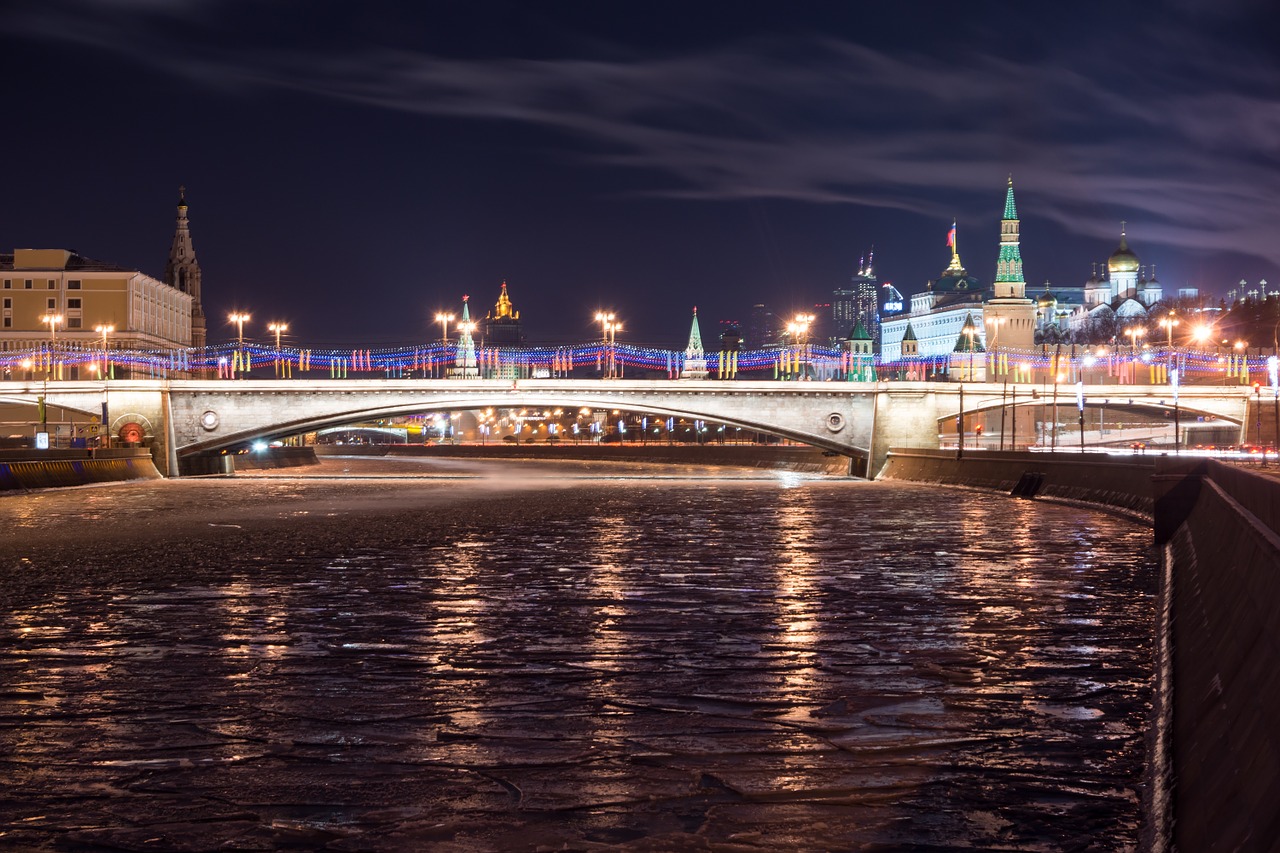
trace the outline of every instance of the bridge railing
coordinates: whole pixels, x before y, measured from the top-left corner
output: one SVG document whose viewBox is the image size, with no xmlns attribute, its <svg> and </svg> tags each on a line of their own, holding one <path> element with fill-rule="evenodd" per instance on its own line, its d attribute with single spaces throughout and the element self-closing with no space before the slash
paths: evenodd
<svg viewBox="0 0 1280 853">
<path fill-rule="evenodd" d="M 465 347 L 443 342 L 392 348 L 314 348 L 231 342 L 194 349 L 104 349 L 76 341 L 33 342 L 25 349 L 0 351 L 0 373 L 6 379 L 59 381 L 110 378 L 238 378 L 248 375 L 260 378 L 564 378 L 591 375 L 658 379 L 687 377 L 859 381 L 953 381 L 1104 385 L 1243 385 L 1280 402 L 1280 378 L 1273 369 L 1274 358 L 1164 346 L 1150 349 L 1050 347 L 1021 350 L 1004 348 L 979 354 L 939 354 L 889 360 L 879 356 L 812 344 L 714 352 L 694 357 L 682 350 L 597 342 L 557 346 L 507 347 L 487 346 Z"/>
</svg>

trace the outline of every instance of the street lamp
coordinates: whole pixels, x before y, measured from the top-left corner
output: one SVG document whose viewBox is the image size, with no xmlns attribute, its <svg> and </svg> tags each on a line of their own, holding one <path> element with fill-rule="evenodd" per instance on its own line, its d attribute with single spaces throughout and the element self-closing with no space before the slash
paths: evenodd
<svg viewBox="0 0 1280 853">
<path fill-rule="evenodd" d="M 237 333 L 238 347 L 243 348 L 243 325 L 252 318 L 249 314 L 241 312 L 232 312 L 228 317 L 229 321 L 237 326 Z"/>
<path fill-rule="evenodd" d="M 1198 344 L 1203 345 L 1213 336 L 1213 328 L 1208 324 L 1201 324 L 1195 328 L 1192 334 L 1193 340 Z"/>
<path fill-rule="evenodd" d="M 1140 326 L 1132 326 L 1124 330 L 1124 334 L 1130 337 L 1131 345 L 1131 355 L 1136 355 L 1136 339 L 1146 335 L 1146 329 Z"/>
<path fill-rule="evenodd" d="M 277 378 L 281 377 L 282 371 L 281 346 L 281 334 L 288 329 L 288 325 L 284 323 L 274 322 L 268 324 L 267 329 L 275 334 L 275 357 Z"/>
<path fill-rule="evenodd" d="M 105 324 L 96 326 L 94 330 L 101 334 L 103 355 L 102 373 L 104 380 L 109 376 L 109 365 L 108 334 L 115 332 L 115 326 Z"/>
<path fill-rule="evenodd" d="M 622 323 L 613 312 L 596 312 L 595 320 L 601 323 L 602 333 L 602 341 L 608 348 L 607 356 L 608 362 L 606 375 L 610 378 L 616 376 L 616 333 L 622 330 Z"/>
<path fill-rule="evenodd" d="M 441 324 L 442 328 L 442 343 L 447 345 L 448 341 L 448 326 L 455 318 L 452 313 L 437 312 L 435 315 L 435 321 Z"/>
<path fill-rule="evenodd" d="M 50 355 L 49 372 L 53 372 L 56 347 L 56 328 L 64 322 L 64 315 L 51 313 L 41 316 L 40 321 L 49 326 L 51 336 L 50 347 Z"/>
<path fill-rule="evenodd" d="M 807 341 L 807 336 L 809 329 L 815 318 L 813 314 L 798 313 L 792 321 L 787 324 L 787 330 L 797 343 L 797 356 L 803 356 Z M 807 359 L 802 357 L 798 368 L 802 379 Z"/>
<path fill-rule="evenodd" d="M 1172 349 L 1172 329 L 1179 324 L 1172 311 L 1158 322 L 1158 325 L 1165 328 L 1167 332 L 1167 345 L 1170 350 Z"/>
</svg>

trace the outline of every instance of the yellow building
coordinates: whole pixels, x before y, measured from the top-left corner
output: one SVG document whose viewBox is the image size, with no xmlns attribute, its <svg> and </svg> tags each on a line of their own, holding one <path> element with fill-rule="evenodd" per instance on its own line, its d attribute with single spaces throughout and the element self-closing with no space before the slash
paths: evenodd
<svg viewBox="0 0 1280 853">
<path fill-rule="evenodd" d="M 66 249 L 15 249 L 11 255 L 0 254 L 0 358 L 6 378 L 18 378 L 18 374 L 74 379 L 101 376 L 103 350 L 132 350 L 153 355 L 131 369 L 129 357 L 112 358 L 113 374 L 127 376 L 166 361 L 155 354 L 205 346 L 205 320 L 200 302 L 201 274 L 190 235 L 185 188 L 180 188 L 176 226 L 163 282 L 137 270 L 97 261 Z"/>
<path fill-rule="evenodd" d="M 63 378 L 86 378 L 90 375 L 71 366 L 84 360 L 75 355 L 87 352 L 102 352 L 103 330 L 108 328 L 107 343 L 110 350 L 167 350 L 191 347 L 192 339 L 193 296 L 136 270 L 100 262 L 66 249 L 15 249 L 12 254 L 0 254 L 0 350 L 10 356 L 21 353 L 46 354 L 52 351 L 55 359 L 68 365 L 70 373 Z"/>
</svg>

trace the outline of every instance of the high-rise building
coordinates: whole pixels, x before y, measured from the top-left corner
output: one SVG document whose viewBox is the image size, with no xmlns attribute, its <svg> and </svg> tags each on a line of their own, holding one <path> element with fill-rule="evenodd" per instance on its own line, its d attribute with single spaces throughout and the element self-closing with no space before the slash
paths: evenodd
<svg viewBox="0 0 1280 853">
<path fill-rule="evenodd" d="M 507 283 L 503 281 L 497 302 L 481 324 L 482 346 L 519 346 L 525 342 L 519 311 L 515 310 L 509 297 Z"/>
<path fill-rule="evenodd" d="M 742 345 L 752 349 L 767 348 L 778 344 L 781 331 L 781 326 L 776 315 L 763 304 L 757 304 L 752 306 L 749 314 L 745 339 Z"/>
<path fill-rule="evenodd" d="M 196 348 L 205 347 L 207 338 L 207 327 L 201 301 L 201 273 L 191 238 L 185 198 L 185 187 L 179 187 L 180 195 L 177 211 L 177 223 L 165 272 L 165 282 L 170 286 L 192 297 L 191 310 L 191 345 Z"/>
<path fill-rule="evenodd" d="M 836 342 L 848 339 L 859 322 L 874 342 L 878 342 L 880 321 L 878 282 L 873 270 L 874 248 L 868 258 L 860 259 L 858 273 L 853 276 L 849 285 L 836 288 L 832 293 L 830 308 L 831 334 Z"/>
</svg>

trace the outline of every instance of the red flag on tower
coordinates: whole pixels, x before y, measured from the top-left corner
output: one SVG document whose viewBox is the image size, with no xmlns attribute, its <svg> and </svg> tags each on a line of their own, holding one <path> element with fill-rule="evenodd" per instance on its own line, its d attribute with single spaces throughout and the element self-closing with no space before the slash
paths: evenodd
<svg viewBox="0 0 1280 853">
<path fill-rule="evenodd" d="M 947 242 L 947 246 L 954 248 L 956 241 L 956 225 L 953 220 L 953 225 L 948 233 Z"/>
</svg>

